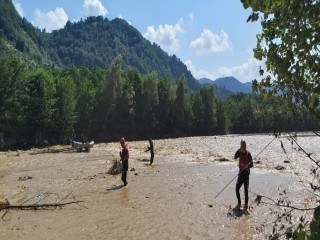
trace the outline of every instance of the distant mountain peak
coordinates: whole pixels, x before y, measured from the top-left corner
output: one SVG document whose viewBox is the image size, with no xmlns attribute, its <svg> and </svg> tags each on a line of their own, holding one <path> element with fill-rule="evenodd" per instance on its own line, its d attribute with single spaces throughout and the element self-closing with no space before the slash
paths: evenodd
<svg viewBox="0 0 320 240">
<path fill-rule="evenodd" d="M 239 80 L 232 76 L 228 76 L 230 77 L 222 77 L 217 79 L 213 81 L 213 80 L 207 78 L 203 78 L 198 80 L 201 85 L 214 85 L 223 89 L 226 89 L 234 93 L 242 92 L 243 93 L 251 93 L 252 91 L 252 86 L 251 82 L 245 83 L 240 82 Z"/>
</svg>

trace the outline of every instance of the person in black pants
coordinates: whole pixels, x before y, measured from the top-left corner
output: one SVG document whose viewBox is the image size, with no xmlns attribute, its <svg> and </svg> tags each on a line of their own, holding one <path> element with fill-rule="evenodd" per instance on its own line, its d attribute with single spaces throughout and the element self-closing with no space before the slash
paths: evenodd
<svg viewBox="0 0 320 240">
<path fill-rule="evenodd" d="M 121 137 L 120 142 L 122 149 L 120 152 L 120 155 L 122 163 L 122 174 L 121 179 L 123 182 L 125 187 L 128 184 L 127 181 L 128 162 L 129 158 L 129 152 L 128 147 L 126 143 L 124 138 L 122 138 Z"/>
<path fill-rule="evenodd" d="M 149 145 L 147 151 L 146 149 L 146 153 L 148 151 L 150 151 L 151 156 L 150 159 L 150 165 L 154 164 L 153 163 L 154 157 L 154 147 L 153 142 L 151 138 L 149 138 Z"/>
<path fill-rule="evenodd" d="M 237 207 L 240 208 L 241 206 L 240 189 L 242 185 L 244 185 L 245 201 L 245 205 L 244 209 L 248 209 L 248 204 L 249 196 L 248 198 L 249 180 L 250 170 L 253 166 L 252 157 L 250 152 L 246 150 L 246 142 L 243 140 L 241 140 L 241 145 L 240 149 L 237 150 L 234 157 L 235 159 L 239 158 L 239 172 L 237 181 L 236 186 L 236 194 L 238 202 L 238 203 Z"/>
</svg>

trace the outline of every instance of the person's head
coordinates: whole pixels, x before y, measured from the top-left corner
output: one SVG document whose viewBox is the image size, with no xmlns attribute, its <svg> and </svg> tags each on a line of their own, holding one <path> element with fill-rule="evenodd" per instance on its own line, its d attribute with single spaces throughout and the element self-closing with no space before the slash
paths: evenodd
<svg viewBox="0 0 320 240">
<path fill-rule="evenodd" d="M 150 142 L 148 143 L 152 143 L 152 139 L 150 137 L 148 141 Z"/>
<path fill-rule="evenodd" d="M 240 146 L 242 150 L 246 150 L 246 143 L 244 139 L 242 139 L 240 143 Z"/>
<path fill-rule="evenodd" d="M 121 145 L 123 148 L 125 145 L 125 140 L 122 136 L 122 139 L 121 137 L 119 141 Z"/>
</svg>

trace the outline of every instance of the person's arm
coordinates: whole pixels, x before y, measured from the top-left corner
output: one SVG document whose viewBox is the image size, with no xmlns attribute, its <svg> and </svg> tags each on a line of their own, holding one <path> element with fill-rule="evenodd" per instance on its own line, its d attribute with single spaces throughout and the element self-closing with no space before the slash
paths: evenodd
<svg viewBox="0 0 320 240">
<path fill-rule="evenodd" d="M 128 161 L 129 157 L 129 152 L 128 148 L 125 148 L 125 154 L 124 159 Z"/>
<path fill-rule="evenodd" d="M 151 148 L 149 145 L 148 148 L 145 152 L 148 152 Z"/>
<path fill-rule="evenodd" d="M 236 150 L 238 151 L 235 153 L 234 159 L 238 159 L 236 158 L 240 157 L 240 150 Z"/>
</svg>

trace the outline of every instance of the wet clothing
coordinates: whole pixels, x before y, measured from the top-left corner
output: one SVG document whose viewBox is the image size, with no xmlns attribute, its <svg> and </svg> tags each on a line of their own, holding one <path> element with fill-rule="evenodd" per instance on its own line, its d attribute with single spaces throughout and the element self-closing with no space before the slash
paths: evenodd
<svg viewBox="0 0 320 240">
<path fill-rule="evenodd" d="M 242 151 L 240 148 L 235 154 L 235 159 L 239 158 L 239 170 L 240 172 L 244 171 L 248 171 L 250 174 L 250 168 L 253 167 L 252 157 L 249 151 L 245 150 L 246 151 Z"/>
<path fill-rule="evenodd" d="M 150 151 L 151 156 L 150 159 L 150 165 L 152 165 L 154 158 L 154 148 L 153 143 L 154 142 L 150 141 L 149 142 L 150 146 L 149 144 L 147 151 L 146 149 L 146 153 L 148 151 Z"/>
<path fill-rule="evenodd" d="M 246 208 L 248 205 L 248 198 L 249 180 L 249 173 L 248 171 L 244 171 L 239 173 L 236 185 L 236 194 L 238 202 L 238 205 L 241 206 L 240 187 L 241 189 L 242 184 L 244 185 L 245 203 Z"/>
<path fill-rule="evenodd" d="M 123 151 L 120 151 L 120 155 L 122 163 L 122 173 L 121 180 L 123 181 L 124 185 L 127 185 L 127 177 L 128 165 L 129 155 L 129 151 L 127 145 L 121 150 Z"/>
<path fill-rule="evenodd" d="M 236 194 L 238 202 L 238 205 L 241 206 L 240 189 L 242 185 L 244 185 L 245 203 L 245 207 L 248 207 L 248 196 L 249 182 L 250 168 L 253 167 L 252 157 L 249 151 L 245 150 L 246 151 L 242 151 L 240 148 L 235 154 L 234 158 L 236 159 L 239 158 L 239 172 L 237 181 L 236 186 Z"/>
</svg>

